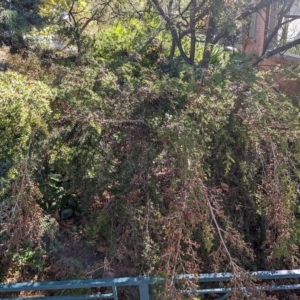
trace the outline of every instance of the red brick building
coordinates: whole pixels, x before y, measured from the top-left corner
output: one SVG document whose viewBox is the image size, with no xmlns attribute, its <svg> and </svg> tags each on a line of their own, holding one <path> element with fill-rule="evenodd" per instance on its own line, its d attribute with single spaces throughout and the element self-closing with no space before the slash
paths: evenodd
<svg viewBox="0 0 300 300">
<path fill-rule="evenodd" d="M 249 34 L 247 38 L 244 42 L 243 49 L 246 53 L 254 53 L 257 55 L 261 55 L 277 47 L 281 43 L 290 41 L 300 36 L 300 20 L 297 19 L 290 23 L 289 26 L 279 30 L 277 34 L 267 46 L 266 44 L 268 38 L 278 23 L 278 8 L 273 4 L 261 11 L 252 15 L 252 19 L 249 28 Z M 300 58 L 300 49 L 299 54 L 293 49 L 277 55 L 263 61 L 260 65 L 261 68 L 266 69 L 272 69 L 279 65 L 284 68 L 288 66 L 295 70 L 299 68 Z M 282 75 L 279 68 L 276 76 L 279 89 L 286 94 L 293 94 L 300 91 L 300 81 L 298 78 L 298 72 L 291 77 L 287 77 L 286 75 Z M 294 0 L 288 16 L 300 16 L 300 0 Z M 284 22 L 285 18 L 281 21 Z"/>
<path fill-rule="evenodd" d="M 249 32 L 249 36 L 245 42 L 245 47 L 244 51 L 247 53 L 252 53 L 252 52 L 258 55 L 262 54 L 265 37 L 265 30 L 266 24 L 265 19 L 266 15 L 265 11 L 260 11 L 262 12 L 253 14 L 250 26 Z"/>
</svg>

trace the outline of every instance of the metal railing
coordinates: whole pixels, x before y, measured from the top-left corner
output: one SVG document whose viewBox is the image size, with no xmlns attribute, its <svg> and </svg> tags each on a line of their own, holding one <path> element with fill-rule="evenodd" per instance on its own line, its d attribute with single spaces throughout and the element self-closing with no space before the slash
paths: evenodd
<svg viewBox="0 0 300 300">
<path fill-rule="evenodd" d="M 28 291 L 47 291 L 71 289 L 84 289 L 106 287 L 110 288 L 111 292 L 107 293 L 83 295 L 56 296 L 17 298 L 0 298 L 1 299 L 10 299 L 19 300 L 23 299 L 46 300 L 67 300 L 90 299 L 111 299 L 118 300 L 118 293 L 117 288 L 119 287 L 138 286 L 139 292 L 140 300 L 150 300 L 149 285 L 162 284 L 164 283 L 165 279 L 151 276 L 142 276 L 140 277 L 133 277 L 104 279 L 82 280 L 43 282 L 33 282 L 4 284 L 0 284 L 0 297 L 2 293 Z M 261 281 L 262 280 L 299 279 L 300 277 L 300 270 L 279 270 L 275 271 L 261 271 L 248 273 Z M 228 282 L 233 274 L 230 273 L 213 273 L 209 274 L 201 274 L 196 277 L 190 274 L 177 276 L 174 280 L 177 282 L 183 280 L 196 280 L 201 283 L 214 282 Z M 225 299 L 229 297 L 233 290 L 230 288 L 215 288 L 180 291 L 184 294 L 204 295 L 205 294 L 224 294 L 215 300 Z M 256 289 L 259 291 L 270 291 L 291 290 L 300 289 L 300 284 L 274 284 L 273 281 L 271 285 L 256 285 Z"/>
</svg>

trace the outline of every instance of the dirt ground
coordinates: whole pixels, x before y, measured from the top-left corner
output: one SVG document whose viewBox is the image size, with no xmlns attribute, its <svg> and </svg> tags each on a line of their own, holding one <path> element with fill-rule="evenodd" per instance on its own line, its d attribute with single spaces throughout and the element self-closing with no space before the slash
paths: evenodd
<svg viewBox="0 0 300 300">
<path fill-rule="evenodd" d="M 41 272 L 33 271 L 29 268 L 25 267 L 22 271 L 7 268 L 6 278 L 5 283 L 43 281 L 53 281 L 68 280 L 85 279 L 108 278 L 116 277 L 116 273 L 109 260 L 107 254 L 107 246 L 103 237 L 99 235 L 92 241 L 87 241 L 80 229 L 85 220 L 83 219 L 79 220 L 74 217 L 66 221 L 59 221 L 58 245 L 56 251 L 50 256 L 45 255 L 45 265 Z M 22 292 L 20 293 L 7 293 L 7 295 L 1 294 L 1 296 L 12 297 L 12 296 L 23 297 L 35 297 L 48 295 L 47 292 Z M 66 291 L 62 290 L 59 295 L 63 295 Z M 103 293 L 106 290 L 102 288 L 100 292 Z M 93 289 L 92 293 L 99 292 Z M 1 268 L 5 268 L 4 263 Z M 76 290 L 72 291 L 75 295 Z"/>
</svg>

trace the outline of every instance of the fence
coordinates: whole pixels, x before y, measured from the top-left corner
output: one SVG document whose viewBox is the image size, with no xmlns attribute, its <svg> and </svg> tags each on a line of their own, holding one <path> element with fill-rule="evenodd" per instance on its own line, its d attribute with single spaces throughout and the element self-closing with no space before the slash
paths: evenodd
<svg viewBox="0 0 300 300">
<path fill-rule="evenodd" d="M 104 279 L 82 280 L 43 282 L 33 282 L 6 284 L 0 284 L 0 294 L 6 292 L 35 291 L 47 291 L 71 289 L 82 289 L 106 287 L 110 288 L 111 292 L 103 294 L 80 295 L 35 297 L 33 298 L 0 298 L 1 299 L 10 299 L 19 300 L 23 299 L 46 300 L 68 300 L 91 299 L 111 299 L 118 300 L 118 295 L 117 288 L 119 287 L 138 286 L 139 292 L 140 300 L 150 300 L 149 285 L 162 284 L 164 283 L 165 279 L 156 277 L 140 276 L 142 277 L 135 277 Z M 278 270 L 276 271 L 261 271 L 249 273 L 250 276 L 254 276 L 261 280 L 298 279 L 300 278 L 300 270 Z M 197 279 L 200 283 L 215 282 L 228 282 L 231 277 L 232 273 L 213 273 L 211 274 L 201 274 L 196 277 L 190 274 L 177 276 L 174 280 L 178 282 L 183 279 L 193 280 Z M 229 297 L 233 289 L 227 288 L 211 288 L 209 289 L 185 290 L 181 294 L 193 294 L 197 295 L 212 294 L 224 294 L 215 300 L 222 300 Z M 259 291 L 275 291 L 300 289 L 300 284 L 282 284 L 277 285 L 272 282 L 271 285 L 266 286 L 261 285 L 257 285 L 256 288 Z"/>
</svg>

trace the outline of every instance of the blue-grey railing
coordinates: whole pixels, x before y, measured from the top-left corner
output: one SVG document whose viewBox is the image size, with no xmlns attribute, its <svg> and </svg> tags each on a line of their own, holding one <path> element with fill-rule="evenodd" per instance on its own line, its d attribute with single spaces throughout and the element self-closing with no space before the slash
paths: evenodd
<svg viewBox="0 0 300 300">
<path fill-rule="evenodd" d="M 110 288 L 111 292 L 103 294 L 80 295 L 58 296 L 35 297 L 33 298 L 0 298 L 1 299 L 10 299 L 19 300 L 23 299 L 46 300 L 68 300 L 91 299 L 111 299 L 118 300 L 117 288 L 120 287 L 137 286 L 139 289 L 140 300 L 150 300 L 149 285 L 164 283 L 165 279 L 151 276 L 143 276 L 139 277 L 135 277 L 104 279 L 82 280 L 43 282 L 33 282 L 6 284 L 0 284 L 0 294 L 6 292 L 35 291 L 55 290 L 76 289 L 84 289 L 106 287 Z M 274 284 L 273 280 L 286 279 L 295 279 L 300 278 L 300 270 L 278 270 L 276 271 L 261 271 L 249 273 L 249 276 L 254 276 L 260 280 L 272 280 L 272 284 L 268 286 L 256 285 L 256 289 L 259 291 L 275 291 L 300 289 L 300 284 Z M 213 273 L 211 274 L 201 274 L 196 277 L 193 275 L 179 275 L 173 280 L 178 281 L 183 279 L 195 281 L 196 278 L 200 283 L 215 282 L 228 282 L 231 277 L 232 273 Z M 180 292 L 184 294 L 224 294 L 215 300 L 225 299 L 229 297 L 233 290 L 229 288 L 212 288 L 208 289 L 186 290 Z"/>
</svg>

